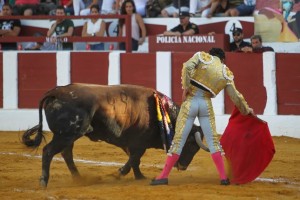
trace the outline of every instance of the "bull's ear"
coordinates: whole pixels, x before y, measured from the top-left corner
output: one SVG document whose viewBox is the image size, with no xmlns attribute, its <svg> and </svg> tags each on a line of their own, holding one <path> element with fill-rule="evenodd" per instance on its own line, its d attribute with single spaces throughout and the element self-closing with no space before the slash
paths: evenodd
<svg viewBox="0 0 300 200">
<path fill-rule="evenodd" d="M 200 148 L 201 148 L 207 152 L 210 152 L 210 150 L 203 144 L 201 135 L 199 131 L 195 132 L 195 138 L 196 142 Z"/>
</svg>

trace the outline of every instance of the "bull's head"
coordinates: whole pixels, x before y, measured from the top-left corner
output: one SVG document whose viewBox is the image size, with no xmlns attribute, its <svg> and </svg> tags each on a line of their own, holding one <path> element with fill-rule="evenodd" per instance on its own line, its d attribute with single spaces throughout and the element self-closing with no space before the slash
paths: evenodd
<svg viewBox="0 0 300 200">
<path fill-rule="evenodd" d="M 175 168 L 176 166 L 178 170 L 186 170 L 189 165 L 193 159 L 193 158 L 195 155 L 199 150 L 201 148 L 206 151 L 209 152 L 209 149 L 202 143 L 203 137 L 204 136 L 202 130 L 200 126 L 198 126 L 194 125 L 191 131 L 183 148 L 179 159 L 175 165 Z"/>
</svg>

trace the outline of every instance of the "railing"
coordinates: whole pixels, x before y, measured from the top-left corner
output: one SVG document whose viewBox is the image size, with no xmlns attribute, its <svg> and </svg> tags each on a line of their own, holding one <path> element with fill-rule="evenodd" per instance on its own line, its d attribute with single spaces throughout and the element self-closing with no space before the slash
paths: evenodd
<svg viewBox="0 0 300 200">
<path fill-rule="evenodd" d="M 62 42 L 97 42 L 95 41 L 104 42 L 125 42 L 126 52 L 132 52 L 131 35 L 131 19 L 130 15 L 100 15 L 94 16 L 96 15 L 80 16 L 59 16 L 38 15 L 34 16 L 0 16 L 0 20 L 15 19 L 24 20 L 28 19 L 29 20 L 43 20 L 70 19 L 89 19 L 93 18 L 110 19 L 120 19 L 124 18 L 125 20 L 126 32 L 125 37 L 120 36 L 114 37 L 85 37 L 77 36 L 61 37 L 60 40 Z M 21 36 L 0 37 L 0 43 L 19 42 L 49 42 L 50 38 L 49 37 L 41 36 L 23 36 L 19 35 Z"/>
</svg>

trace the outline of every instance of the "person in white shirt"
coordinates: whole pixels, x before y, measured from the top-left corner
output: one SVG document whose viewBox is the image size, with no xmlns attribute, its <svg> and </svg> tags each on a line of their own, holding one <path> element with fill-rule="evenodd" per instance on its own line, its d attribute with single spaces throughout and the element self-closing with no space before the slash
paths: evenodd
<svg viewBox="0 0 300 200">
<path fill-rule="evenodd" d="M 142 17 L 146 16 L 146 5 L 148 0 L 134 0 L 136 8 L 136 12 L 140 14 Z"/>
<path fill-rule="evenodd" d="M 98 0 L 73 0 L 74 15 L 76 16 L 80 15 L 82 16 L 89 15 L 90 13 L 90 9 L 92 5 L 98 5 L 100 9 L 100 7 L 102 2 Z"/>
<path fill-rule="evenodd" d="M 103 37 L 105 33 L 106 27 L 105 21 L 100 18 L 92 18 L 85 22 L 85 23 L 82 30 L 82 37 L 92 37 L 90 36 L 99 37 Z M 102 42 L 89 42 L 90 50 L 104 50 L 104 43 Z M 92 5 L 90 9 L 91 16 L 92 15 L 99 15 L 99 6 L 97 5 Z"/>
<path fill-rule="evenodd" d="M 146 35 L 146 28 L 143 19 L 140 14 L 136 13 L 136 9 L 135 4 L 133 0 L 125 0 L 122 5 L 121 8 L 120 14 L 123 15 L 131 15 L 131 23 L 132 29 L 131 27 L 132 36 L 131 34 L 132 42 L 132 48 L 133 52 L 138 50 L 138 46 L 144 43 Z M 119 36 L 126 36 L 126 32 L 125 19 L 119 19 Z M 121 50 L 125 50 L 125 43 L 123 42 L 119 44 L 119 49 Z M 141 31 L 141 36 L 140 34 Z"/>
<path fill-rule="evenodd" d="M 207 17 L 208 13 L 209 15 L 210 9 L 210 0 L 190 0 L 190 8 L 189 12 L 191 16 L 198 16 L 198 15 L 202 17 Z"/>
<path fill-rule="evenodd" d="M 136 12 L 142 16 L 143 17 L 147 16 L 146 15 L 146 5 L 148 1 L 149 0 L 133 0 L 135 4 Z M 116 0 L 116 3 L 117 9 L 121 8 L 121 7 L 124 2 L 124 0 Z"/>
<path fill-rule="evenodd" d="M 118 12 L 118 10 L 116 8 L 116 1 L 114 0 L 104 0 L 102 3 L 101 12 L 99 13 L 104 14 L 117 14 Z"/>
</svg>

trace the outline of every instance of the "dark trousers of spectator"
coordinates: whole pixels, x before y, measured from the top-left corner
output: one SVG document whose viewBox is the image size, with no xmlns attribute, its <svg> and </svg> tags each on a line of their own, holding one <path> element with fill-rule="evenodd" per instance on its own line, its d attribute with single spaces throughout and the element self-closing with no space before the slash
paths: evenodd
<svg viewBox="0 0 300 200">
<path fill-rule="evenodd" d="M 23 15 L 25 10 L 27 9 L 31 9 L 34 16 L 35 15 L 38 13 L 38 5 L 28 4 L 24 4 L 22 5 L 14 5 L 13 10 L 13 14 L 16 15 Z"/>
<path fill-rule="evenodd" d="M 132 39 L 132 51 L 137 51 L 138 49 L 138 45 L 139 47 L 138 41 L 134 39 Z M 124 42 L 123 42 L 119 44 L 119 50 L 126 50 L 126 46 Z"/>
<path fill-rule="evenodd" d="M 9 50 L 18 50 L 17 44 L 15 43 L 4 43 L 6 44 L 1 44 L 1 49 L 2 51 Z"/>
</svg>

